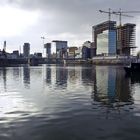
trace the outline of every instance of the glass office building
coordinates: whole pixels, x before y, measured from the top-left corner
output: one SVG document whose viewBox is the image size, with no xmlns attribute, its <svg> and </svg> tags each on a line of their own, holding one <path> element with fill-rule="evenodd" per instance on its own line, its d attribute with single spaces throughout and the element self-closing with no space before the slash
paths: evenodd
<svg viewBox="0 0 140 140">
<path fill-rule="evenodd" d="M 109 50 L 108 51 L 109 54 L 116 54 L 117 42 L 116 38 L 117 40 L 117 34 L 116 30 L 109 30 L 108 37 L 108 46 Z"/>
<path fill-rule="evenodd" d="M 94 38 L 93 38 L 95 45 L 94 47 L 96 48 L 96 55 L 107 55 L 116 54 L 117 43 L 116 39 L 117 37 L 117 33 L 116 22 L 114 21 L 108 21 L 103 23 L 102 23 L 95 26 L 93 26 L 93 30 Z"/>
<path fill-rule="evenodd" d="M 97 47 L 98 45 L 97 50 L 97 54 L 108 54 L 108 49 L 109 51 L 108 44 L 108 31 L 103 31 L 103 32 L 97 35 Z"/>
</svg>

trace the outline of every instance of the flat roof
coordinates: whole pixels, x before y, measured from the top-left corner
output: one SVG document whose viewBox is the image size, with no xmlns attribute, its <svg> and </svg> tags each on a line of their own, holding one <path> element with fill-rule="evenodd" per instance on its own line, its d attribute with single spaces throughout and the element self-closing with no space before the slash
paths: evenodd
<svg viewBox="0 0 140 140">
<path fill-rule="evenodd" d="M 116 24 L 116 21 L 107 21 L 103 22 L 93 26 L 93 28 L 101 26 L 108 25 L 109 23 L 112 24 Z"/>
<path fill-rule="evenodd" d="M 67 41 L 58 40 L 54 40 L 51 42 L 63 42 L 67 43 Z"/>
</svg>

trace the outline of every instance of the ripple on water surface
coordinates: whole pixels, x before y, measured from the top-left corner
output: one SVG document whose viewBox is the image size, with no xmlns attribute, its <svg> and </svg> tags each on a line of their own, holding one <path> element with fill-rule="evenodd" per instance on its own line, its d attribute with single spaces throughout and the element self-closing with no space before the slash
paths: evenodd
<svg viewBox="0 0 140 140">
<path fill-rule="evenodd" d="M 60 140 L 64 139 L 71 140 L 73 139 L 77 140 L 106 139 L 128 139 L 140 139 L 139 133 L 140 129 L 140 98 L 139 94 L 140 86 L 140 82 L 131 77 L 126 77 L 122 67 L 118 66 L 92 66 L 88 67 L 82 66 L 73 66 L 67 67 L 51 65 L 41 65 L 43 66 L 33 67 L 27 66 L 6 68 L 0 69 L 0 120 L 0 139 L 4 140 L 19 139 L 42 140 L 46 139 L 51 140 Z"/>
</svg>

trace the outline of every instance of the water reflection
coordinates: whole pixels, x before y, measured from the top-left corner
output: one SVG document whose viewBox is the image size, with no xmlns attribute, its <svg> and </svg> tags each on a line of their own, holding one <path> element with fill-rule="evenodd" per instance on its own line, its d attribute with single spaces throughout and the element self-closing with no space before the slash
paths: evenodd
<svg viewBox="0 0 140 140">
<path fill-rule="evenodd" d="M 52 84 L 51 83 L 51 75 L 52 77 L 51 72 L 51 67 L 49 65 L 46 69 L 46 83 Z"/>
<path fill-rule="evenodd" d="M 95 68 L 97 67 L 94 66 L 90 67 L 92 66 L 88 67 L 85 67 L 85 65 L 82 69 L 82 77 L 81 75 L 82 79 L 82 80 L 85 85 L 89 83 L 90 81 L 91 83 L 95 81 L 96 69 Z"/>
<path fill-rule="evenodd" d="M 2 74 L 4 87 L 4 88 L 6 92 L 7 86 L 7 70 L 4 66 L 1 70 Z"/>
<path fill-rule="evenodd" d="M 132 104 L 133 102 L 133 101 L 130 84 L 130 79 L 126 78 L 123 72 L 120 72 L 120 69 L 109 67 L 96 67 L 96 72 L 94 88 L 93 93 L 93 99 L 96 101 L 101 102 L 105 104 L 112 104 L 118 102 L 124 102 Z"/>
<path fill-rule="evenodd" d="M 63 66 L 65 67 L 57 67 L 56 70 L 56 85 L 59 86 L 67 87 L 68 71 L 67 67 Z"/>
<path fill-rule="evenodd" d="M 13 67 L 13 73 L 14 79 L 16 79 L 22 76 L 21 75 L 20 67 Z"/>
<path fill-rule="evenodd" d="M 68 80 L 71 84 L 72 83 L 76 84 L 76 81 L 78 81 L 78 79 L 81 80 L 81 72 L 79 67 L 73 66 L 74 67 L 69 67 L 68 74 Z"/>
<path fill-rule="evenodd" d="M 23 69 L 23 78 L 26 89 L 27 88 L 31 87 L 30 86 L 30 68 L 27 64 L 27 66 L 24 66 Z"/>
<path fill-rule="evenodd" d="M 80 81 L 82 81 L 83 86 L 90 86 L 92 89 L 92 96 L 94 100 L 99 102 L 110 103 L 118 101 L 123 102 L 128 102 L 133 101 L 131 88 L 130 84 L 140 83 L 140 76 L 138 75 L 130 76 L 125 76 L 124 72 L 120 70 L 120 68 L 108 66 L 96 66 L 84 67 L 86 66 L 80 67 L 64 67 L 56 66 L 58 67 L 51 66 L 47 66 L 46 65 L 44 74 L 47 76 L 42 78 L 46 79 L 46 83 L 53 84 L 52 82 L 56 81 L 55 86 L 57 87 L 61 86 L 59 87 L 67 88 L 68 82 L 71 82 L 68 84 L 75 84 Z M 23 80 L 25 88 L 29 88 L 31 83 L 31 76 L 29 76 L 33 74 L 31 67 L 25 65 L 22 69 L 19 67 L 13 67 L 13 77 L 15 81 L 21 81 L 22 79 L 22 70 L 23 68 Z M 6 91 L 7 85 L 7 68 L 1 68 L 0 70 L 0 74 L 3 80 L 4 88 Z"/>
<path fill-rule="evenodd" d="M 140 107 L 140 98 L 139 93 L 140 85 L 139 80 L 137 80 L 133 77 L 126 77 L 122 67 L 110 66 L 66 66 L 68 67 L 49 65 L 33 67 L 28 66 L 13 68 L 15 67 L 7 68 L 0 68 L 0 81 L 1 83 L 0 88 L 1 92 L 6 94 L 0 94 L 0 139 L 15 140 L 19 139 L 19 137 L 23 139 L 38 140 L 49 139 L 53 140 L 72 139 L 83 139 L 87 140 L 96 139 L 115 139 L 117 135 L 121 139 L 126 139 L 121 136 L 130 136 L 131 140 L 134 135 L 139 137 L 140 123 L 139 125 Z M 133 96 L 137 94 L 137 96 Z"/>
</svg>

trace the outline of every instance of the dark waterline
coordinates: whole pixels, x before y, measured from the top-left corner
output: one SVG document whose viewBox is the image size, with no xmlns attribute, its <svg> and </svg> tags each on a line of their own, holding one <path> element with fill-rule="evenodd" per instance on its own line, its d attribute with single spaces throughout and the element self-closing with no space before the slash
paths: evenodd
<svg viewBox="0 0 140 140">
<path fill-rule="evenodd" d="M 140 139 L 139 130 L 140 132 L 140 92 L 140 80 L 139 76 L 130 77 L 125 75 L 123 67 L 119 66 L 69 66 L 41 65 L 43 66 L 33 67 L 29 66 L 19 67 L 0 68 L 0 140 L 73 140 L 91 140 L 95 139 L 112 140 L 125 140 Z"/>
</svg>

